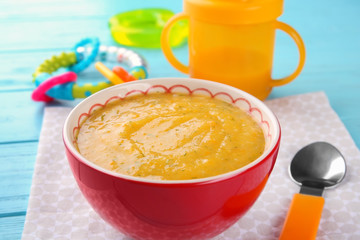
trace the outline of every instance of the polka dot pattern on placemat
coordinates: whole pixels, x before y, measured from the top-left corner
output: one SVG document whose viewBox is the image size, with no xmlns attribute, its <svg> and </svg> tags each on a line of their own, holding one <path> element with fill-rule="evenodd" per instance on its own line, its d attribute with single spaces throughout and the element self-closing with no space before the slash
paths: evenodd
<svg viewBox="0 0 360 240">
<path fill-rule="evenodd" d="M 331 109 L 325 94 L 321 92 L 300 95 L 266 101 L 267 105 L 272 109 L 279 119 L 282 129 L 282 137 L 278 160 L 264 190 L 254 205 L 244 217 L 223 233 L 213 239 L 222 240 L 239 239 L 244 240 L 278 239 L 293 195 L 299 191 L 300 187 L 290 180 L 288 173 L 288 167 L 292 158 L 299 149 L 308 144 L 317 141 L 325 141 L 329 142 L 338 148 L 346 159 L 348 171 L 344 180 L 338 187 L 324 191 L 325 204 L 317 236 L 318 240 L 360 239 L 360 154 L 349 134 L 335 112 Z M 66 117 L 71 109 L 63 107 L 47 107 L 45 112 L 38 150 L 27 214 L 22 239 L 26 240 L 37 239 L 63 239 L 131 240 L 103 221 L 92 209 L 80 192 L 72 175 L 66 159 L 62 139 L 62 127 Z"/>
</svg>

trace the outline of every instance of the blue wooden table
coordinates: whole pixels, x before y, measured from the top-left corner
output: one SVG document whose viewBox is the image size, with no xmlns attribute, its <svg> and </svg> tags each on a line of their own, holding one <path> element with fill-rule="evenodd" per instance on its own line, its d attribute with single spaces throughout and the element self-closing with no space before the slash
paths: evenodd
<svg viewBox="0 0 360 240">
<path fill-rule="evenodd" d="M 179 13 L 182 9 L 182 2 L 178 0 L 169 1 L 115 0 L 98 1 L 94 0 L 54 0 L 50 1 L 2 0 L 0 4 L 0 203 L 0 239 L 20 239 L 23 229 L 42 120 L 45 104 L 31 101 L 30 96 L 34 88 L 31 75 L 40 63 L 51 56 L 70 49 L 76 42 L 85 37 L 98 36 L 103 44 L 115 44 L 110 35 L 107 23 L 109 18 L 117 13 L 133 9 L 149 7 L 163 7 Z M 339 1 L 335 0 L 305 0 L 301 1 L 287 0 L 281 20 L 293 26 L 303 37 L 307 50 L 307 59 L 305 67 L 300 76 L 291 84 L 274 89 L 270 98 L 274 98 L 316 91 L 324 91 L 328 97 L 333 108 L 338 114 L 359 148 L 360 144 L 360 113 L 359 109 L 360 97 L 360 1 L 356 0 Z M 280 32 L 277 35 L 273 77 L 280 77 L 289 74 L 296 66 L 298 57 L 295 45 L 288 36 Z M 185 76 L 169 66 L 160 49 L 136 49 L 148 60 L 150 67 L 150 77 Z M 187 57 L 187 46 L 175 50 L 176 55 L 186 63 Z M 84 75 L 99 79 L 102 77 L 94 70 Z M 55 102 L 50 105 L 72 105 L 75 103 Z"/>
</svg>

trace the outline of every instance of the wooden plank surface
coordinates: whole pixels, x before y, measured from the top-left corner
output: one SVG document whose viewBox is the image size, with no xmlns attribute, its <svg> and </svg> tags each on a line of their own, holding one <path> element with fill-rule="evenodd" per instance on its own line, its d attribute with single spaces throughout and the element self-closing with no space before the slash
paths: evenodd
<svg viewBox="0 0 360 240">
<path fill-rule="evenodd" d="M 110 35 L 107 25 L 108 19 L 114 14 L 132 9 L 151 7 L 163 7 L 179 13 L 182 9 L 182 1 L 178 0 L 171 1 L 163 0 L 150 1 L 136 0 L 107 0 L 103 1 L 91 0 L 32 0 L 1 0 L 0 6 L 0 152 L 0 239 L 20 239 L 25 217 L 38 141 L 45 104 L 32 102 L 30 96 L 34 87 L 31 81 L 31 74 L 40 63 L 53 55 L 69 49 L 83 37 L 98 36 L 103 44 L 115 44 Z M 301 1 L 285 0 L 284 13 L 279 19 L 293 26 L 301 35 L 305 41 L 307 52 L 307 61 L 302 74 L 291 84 L 274 89 L 270 98 L 274 98 L 316 91 L 325 91 L 332 106 L 346 126 L 358 147 L 360 146 L 360 113 L 358 105 L 360 101 L 360 27 L 360 1 L 354 0 L 341 1 L 335 0 Z M 277 32 L 274 62 L 274 77 L 278 78 L 287 75 L 296 67 L 298 54 L 295 45 L 285 33 Z M 150 77 L 185 77 L 170 66 L 159 49 L 151 49 L 133 48 L 148 60 L 150 67 Z M 102 78 L 93 68 L 79 76 L 79 81 Z M 187 46 L 173 50 L 182 62 L 187 62 Z M 71 105 L 75 103 L 55 102 L 50 105 Z"/>
<path fill-rule="evenodd" d="M 23 227 L 19 227 L 19 226 L 23 226 L 25 221 L 25 213 L 19 215 L 0 217 L 0 239 L 5 240 L 12 240 L 21 239 L 21 238 Z"/>
<path fill-rule="evenodd" d="M 4 143 L 0 144 L 0 165 L 1 163 L 0 174 L 1 178 L 0 185 L 0 216 L 11 216 L 15 213 L 22 212 L 26 212 L 26 208 L 28 199 L 28 196 L 31 184 L 32 175 L 34 168 L 34 164 L 36 156 L 38 141 L 25 141 L 14 143 Z"/>
</svg>

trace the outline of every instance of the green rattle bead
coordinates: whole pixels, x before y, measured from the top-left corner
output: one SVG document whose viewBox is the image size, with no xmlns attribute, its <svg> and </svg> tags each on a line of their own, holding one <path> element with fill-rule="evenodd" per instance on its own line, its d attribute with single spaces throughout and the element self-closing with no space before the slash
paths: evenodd
<svg viewBox="0 0 360 240">
<path fill-rule="evenodd" d="M 32 76 L 33 76 L 33 82 L 35 82 L 35 80 L 40 74 L 45 73 L 51 74 L 61 67 L 65 68 L 70 66 L 76 63 L 77 61 L 75 52 L 71 52 L 67 53 L 63 52 L 61 54 L 57 56 L 55 55 L 51 57 L 51 58 L 44 61 L 35 71 Z"/>
</svg>

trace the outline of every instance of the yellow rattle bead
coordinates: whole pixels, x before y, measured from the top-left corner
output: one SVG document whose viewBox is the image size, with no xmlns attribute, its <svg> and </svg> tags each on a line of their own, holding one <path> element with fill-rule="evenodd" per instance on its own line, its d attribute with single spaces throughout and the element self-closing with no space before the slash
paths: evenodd
<svg viewBox="0 0 360 240">
<path fill-rule="evenodd" d="M 113 83 L 114 85 L 123 83 L 125 82 L 112 71 L 106 67 L 103 63 L 99 62 L 96 62 L 95 64 L 95 68 L 104 76 L 112 83 Z"/>
</svg>

